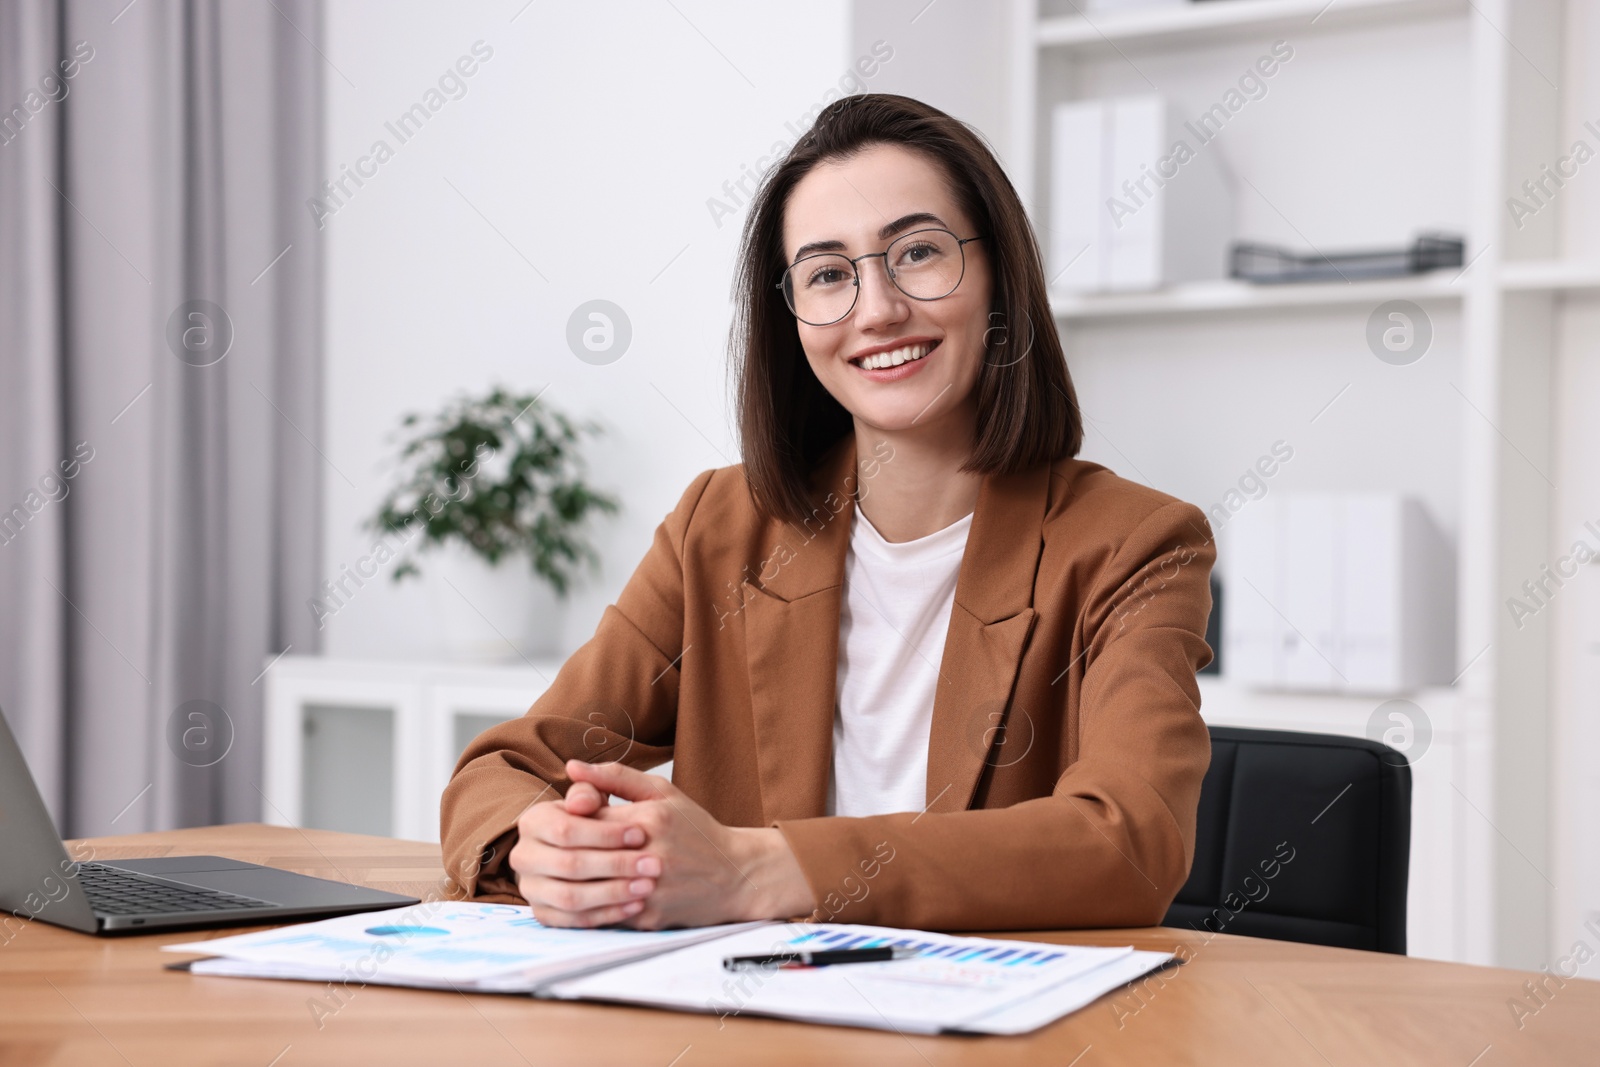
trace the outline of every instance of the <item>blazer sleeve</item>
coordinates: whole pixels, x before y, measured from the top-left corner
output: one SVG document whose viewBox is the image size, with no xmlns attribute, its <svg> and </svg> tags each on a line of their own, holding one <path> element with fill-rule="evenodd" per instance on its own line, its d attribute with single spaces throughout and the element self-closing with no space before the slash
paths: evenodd
<svg viewBox="0 0 1600 1067">
<path fill-rule="evenodd" d="M 657 526 L 651 546 L 614 603 L 605 608 L 595 634 L 564 662 L 555 679 L 524 716 L 492 727 L 473 740 L 463 753 L 441 798 L 440 829 L 446 876 L 461 896 L 522 902 L 504 860 L 515 842 L 516 819 L 531 803 L 564 795 L 571 783 L 563 769 L 568 758 L 594 762 L 618 761 L 643 770 L 672 759 L 684 625 L 683 550 L 688 524 L 715 471 L 705 471 L 688 487 L 675 509 Z"/>
<path fill-rule="evenodd" d="M 1210 760 L 1209 732 L 1200 715 L 1196 672 L 1213 658 L 1204 636 L 1211 603 L 1209 579 L 1216 551 L 1203 511 L 1177 500 L 1153 511 L 1130 534 L 1096 582 L 1084 609 L 1085 663 L 1080 691 L 1077 754 L 1048 795 L 1003 808 L 940 813 L 818 818 L 778 822 L 820 904 L 814 916 L 832 921 L 947 930 L 1017 930 L 1158 925 L 1189 874 L 1201 782 Z"/>
</svg>

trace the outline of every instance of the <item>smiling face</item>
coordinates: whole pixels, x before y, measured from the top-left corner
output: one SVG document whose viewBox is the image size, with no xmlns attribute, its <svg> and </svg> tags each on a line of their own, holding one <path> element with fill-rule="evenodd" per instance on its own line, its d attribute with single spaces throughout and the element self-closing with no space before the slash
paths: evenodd
<svg viewBox="0 0 1600 1067">
<path fill-rule="evenodd" d="M 863 424 L 884 433 L 942 436 L 955 433 L 964 445 L 971 442 L 976 415 L 974 389 L 984 355 L 993 284 L 990 263 L 982 239 L 964 245 L 965 272 L 950 295 L 934 300 L 913 299 L 890 282 L 883 257 L 863 260 L 857 266 L 861 284 L 853 310 L 839 322 L 819 327 L 795 320 L 808 363 L 822 385 L 854 417 L 859 435 Z M 926 156 L 898 145 L 872 145 L 846 160 L 819 163 L 796 184 L 785 205 L 783 232 L 786 263 L 827 251 L 851 258 L 885 251 L 894 238 L 920 229 L 943 228 L 963 239 L 976 236 L 972 220 L 960 209 L 942 168 Z M 930 254 L 926 248 L 910 248 L 901 258 L 900 269 L 906 273 Z"/>
</svg>

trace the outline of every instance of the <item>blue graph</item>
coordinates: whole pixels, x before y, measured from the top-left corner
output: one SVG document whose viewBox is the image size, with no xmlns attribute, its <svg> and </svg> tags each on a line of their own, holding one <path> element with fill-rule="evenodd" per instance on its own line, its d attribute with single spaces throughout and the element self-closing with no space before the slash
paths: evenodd
<svg viewBox="0 0 1600 1067">
<path fill-rule="evenodd" d="M 364 933 L 378 937 L 403 936 L 448 936 L 449 930 L 434 927 L 395 925 L 383 925 L 367 928 Z"/>
</svg>

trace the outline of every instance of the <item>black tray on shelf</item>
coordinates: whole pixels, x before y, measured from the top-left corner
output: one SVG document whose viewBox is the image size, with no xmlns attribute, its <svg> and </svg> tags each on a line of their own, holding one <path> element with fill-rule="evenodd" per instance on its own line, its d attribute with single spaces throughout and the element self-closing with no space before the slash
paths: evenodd
<svg viewBox="0 0 1600 1067">
<path fill-rule="evenodd" d="M 1230 251 L 1230 277 L 1263 284 L 1322 281 L 1345 281 L 1411 275 L 1446 267 L 1461 267 L 1464 263 L 1464 238 L 1446 234 L 1426 233 L 1418 236 L 1409 248 L 1321 254 L 1298 254 L 1277 246 L 1236 241 Z"/>
</svg>

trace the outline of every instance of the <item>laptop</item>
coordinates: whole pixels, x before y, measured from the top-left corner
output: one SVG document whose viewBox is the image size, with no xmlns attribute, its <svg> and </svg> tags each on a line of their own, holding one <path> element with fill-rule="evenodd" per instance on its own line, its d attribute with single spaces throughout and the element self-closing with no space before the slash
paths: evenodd
<svg viewBox="0 0 1600 1067">
<path fill-rule="evenodd" d="M 418 899 L 215 856 L 196 856 L 106 860 L 70 857 L 42 800 L 4 715 L 0 712 L 0 933 L 16 925 L 5 913 L 96 934 L 282 922 L 417 904 Z"/>
</svg>

